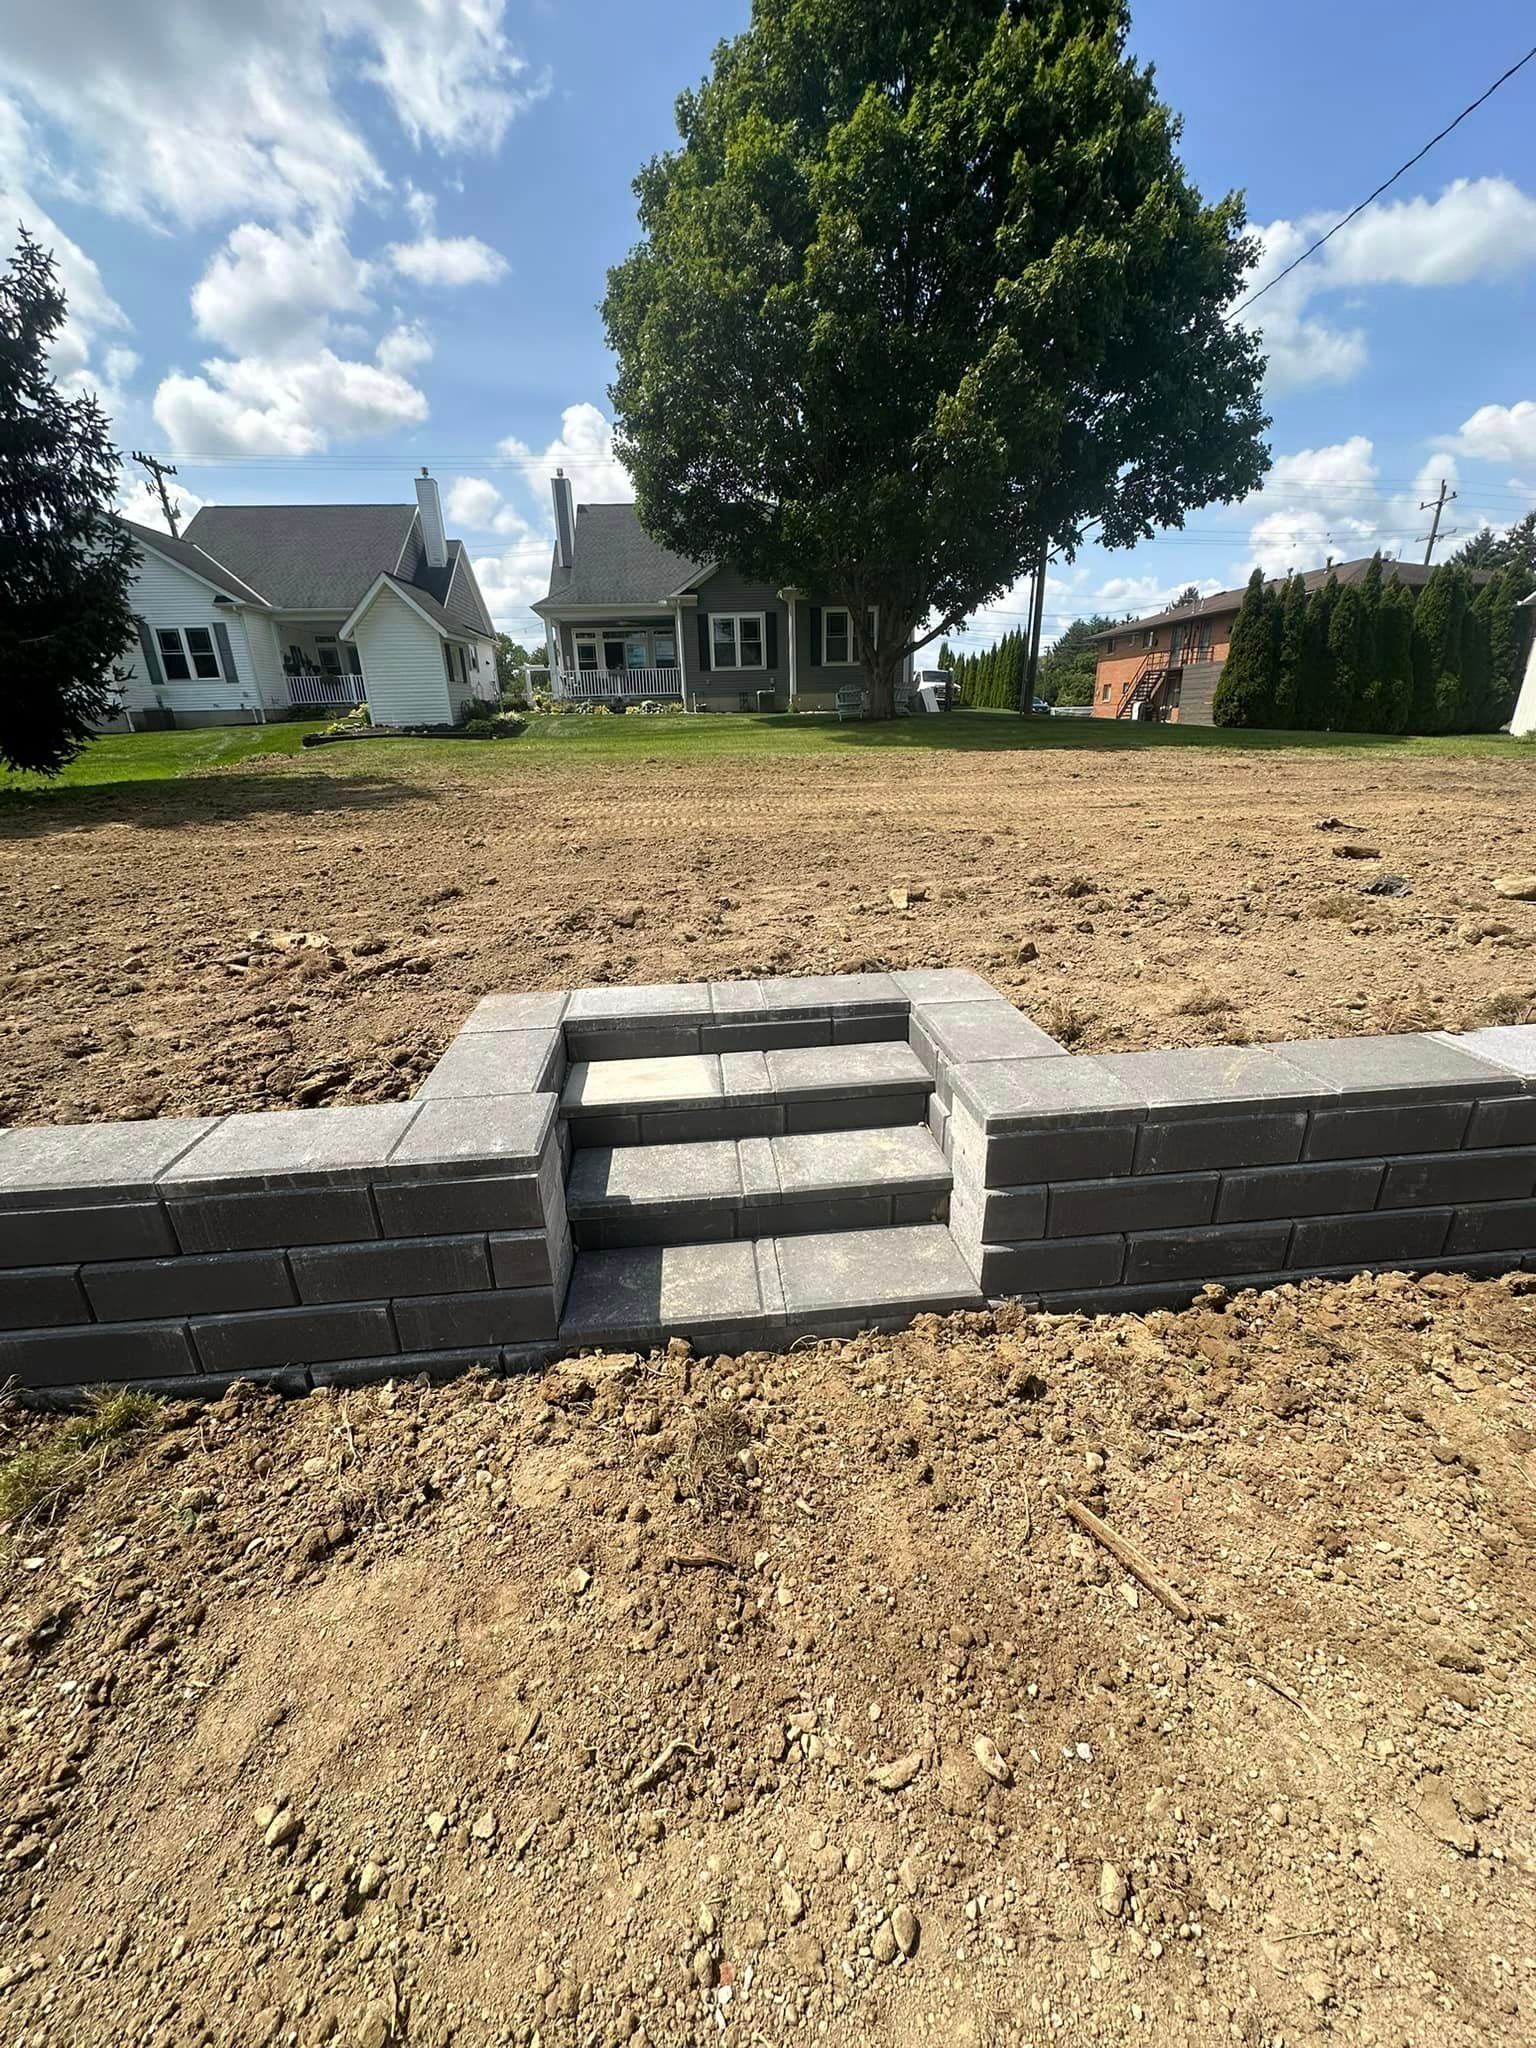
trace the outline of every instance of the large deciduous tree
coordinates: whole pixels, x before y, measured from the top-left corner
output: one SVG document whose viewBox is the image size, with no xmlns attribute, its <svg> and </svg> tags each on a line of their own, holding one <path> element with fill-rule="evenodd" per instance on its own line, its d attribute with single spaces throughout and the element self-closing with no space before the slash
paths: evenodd
<svg viewBox="0 0 1536 2048">
<path fill-rule="evenodd" d="M 1254 256 L 1237 195 L 1206 206 L 1177 157 L 1178 122 L 1127 50 L 1124 0 L 754 0 L 750 29 L 717 49 L 711 76 L 677 103 L 681 148 L 652 160 L 637 180 L 642 241 L 611 274 L 603 314 L 619 368 L 613 390 L 619 450 L 634 476 L 641 521 L 675 550 L 849 605 L 875 715 L 889 715 L 903 655 L 963 621 L 1055 548 L 1069 555 L 1093 520 L 1105 545 L 1130 546 L 1199 506 L 1246 495 L 1266 470 L 1258 342 L 1225 316 Z"/>
<path fill-rule="evenodd" d="M 56 774 L 88 740 L 93 725 L 117 708 L 116 666 L 135 630 L 130 601 L 136 552 L 132 537 L 112 515 L 121 461 L 110 440 L 107 419 L 92 395 L 66 397 L 50 373 L 48 351 L 67 314 L 51 258 L 24 230 L 0 282 L 0 761 L 11 768 Z"/>
</svg>

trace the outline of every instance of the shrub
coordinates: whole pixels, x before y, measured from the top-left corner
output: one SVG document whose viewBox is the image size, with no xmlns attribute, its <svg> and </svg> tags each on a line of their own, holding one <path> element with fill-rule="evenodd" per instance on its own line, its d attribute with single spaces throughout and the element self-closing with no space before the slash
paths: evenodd
<svg viewBox="0 0 1536 2048">
<path fill-rule="evenodd" d="M 371 722 L 368 705 L 361 703 L 324 726 L 321 731 L 326 734 L 348 735 L 368 727 Z"/>
</svg>

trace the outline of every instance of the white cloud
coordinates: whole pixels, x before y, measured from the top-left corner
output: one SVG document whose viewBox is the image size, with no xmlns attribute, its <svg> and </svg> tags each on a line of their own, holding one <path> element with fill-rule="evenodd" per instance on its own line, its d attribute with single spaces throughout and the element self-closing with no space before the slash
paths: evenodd
<svg viewBox="0 0 1536 2048">
<path fill-rule="evenodd" d="M 307 229 L 289 223 L 275 231 L 248 221 L 234 229 L 191 292 L 192 313 L 200 334 L 240 353 L 270 355 L 309 353 L 332 335 L 336 315 L 371 312 L 369 264 L 353 256 L 338 225 L 323 220 Z"/>
<path fill-rule="evenodd" d="M 383 369 L 406 375 L 430 359 L 434 352 L 434 344 L 426 329 L 418 322 L 397 324 L 382 337 L 375 352 L 375 359 Z"/>
<path fill-rule="evenodd" d="M 1453 182 L 1434 200 L 1420 196 L 1377 203 L 1342 229 L 1317 253 L 1239 318 L 1262 332 L 1270 361 L 1269 386 L 1277 391 L 1309 383 L 1346 381 L 1363 369 L 1369 353 L 1365 334 L 1359 326 L 1338 327 L 1308 311 L 1314 299 L 1327 292 L 1377 286 L 1439 287 L 1506 280 L 1536 265 L 1536 199 L 1502 176 Z M 1244 300 L 1262 288 L 1338 220 L 1338 215 L 1316 214 L 1297 221 L 1278 220 L 1258 228 L 1262 257 L 1243 288 Z"/>
<path fill-rule="evenodd" d="M 124 5 L 121 0 L 53 0 L 51 5 L 7 8 L 0 83 L 70 134 L 81 156 L 81 193 L 115 212 L 194 223 L 240 214 L 282 219 L 310 210 L 337 217 L 386 182 L 373 150 L 336 97 L 334 86 L 361 78 L 381 91 L 408 138 L 442 152 L 496 148 L 510 122 L 547 90 L 547 80 L 534 80 L 502 29 L 506 0 L 161 0 L 154 7 Z"/>
<path fill-rule="evenodd" d="M 419 284 L 451 287 L 493 282 L 507 273 L 506 259 L 486 243 L 473 236 L 443 238 L 427 235 L 411 243 L 392 243 L 386 253 L 394 270 Z"/>
<path fill-rule="evenodd" d="M 561 433 L 540 452 L 513 435 L 500 441 L 497 451 L 506 458 L 523 464 L 532 486 L 542 494 L 548 491 L 548 479 L 556 467 L 563 467 L 571 478 L 577 502 L 622 502 L 634 499 L 633 481 L 614 451 L 614 426 L 596 405 L 584 402 L 563 409 Z"/>
<path fill-rule="evenodd" d="M 1511 406 L 1489 404 L 1481 407 L 1463 423 L 1452 444 L 1456 451 L 1470 459 L 1497 462 L 1536 462 L 1536 402 L 1522 399 Z M 1511 479 L 1512 486 L 1519 488 L 1518 481 Z"/>
<path fill-rule="evenodd" d="M 127 518 L 158 531 L 169 532 L 158 491 L 150 480 L 134 471 L 127 474 L 118 495 L 118 510 Z M 186 523 L 209 501 L 186 489 L 176 478 L 167 481 L 167 490 L 184 531 Z"/>
<path fill-rule="evenodd" d="M 533 601 L 544 596 L 548 590 L 551 558 L 551 540 L 528 527 L 521 538 L 498 554 L 474 557 L 475 576 L 497 627 L 525 635 L 532 631 L 542 639 L 543 629 L 529 610 Z"/>
<path fill-rule="evenodd" d="M 216 359 L 204 364 L 204 376 L 167 376 L 155 394 L 153 414 L 176 454 L 208 456 L 268 454 L 301 455 L 322 451 L 334 441 L 356 440 L 422 423 L 429 413 L 425 395 L 403 375 L 381 365 L 340 358 L 324 347 L 307 358 L 248 357 L 237 360 Z"/>
</svg>

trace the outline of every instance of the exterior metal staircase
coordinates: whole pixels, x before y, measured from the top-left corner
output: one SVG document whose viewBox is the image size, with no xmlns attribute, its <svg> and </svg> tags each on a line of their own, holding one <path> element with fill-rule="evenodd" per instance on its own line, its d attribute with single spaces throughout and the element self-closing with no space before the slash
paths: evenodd
<svg viewBox="0 0 1536 2048">
<path fill-rule="evenodd" d="M 1116 710 L 1116 719 L 1136 716 L 1135 707 L 1140 705 L 1155 708 L 1158 698 L 1170 682 L 1182 672 L 1180 666 L 1172 663 L 1168 651 L 1154 650 L 1147 654 L 1123 692 Z"/>
</svg>

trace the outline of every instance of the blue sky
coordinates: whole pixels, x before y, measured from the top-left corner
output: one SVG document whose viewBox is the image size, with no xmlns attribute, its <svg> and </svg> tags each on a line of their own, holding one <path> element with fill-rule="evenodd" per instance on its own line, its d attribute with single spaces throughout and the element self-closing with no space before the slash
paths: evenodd
<svg viewBox="0 0 1536 2048">
<path fill-rule="evenodd" d="M 431 464 L 499 620 L 524 633 L 547 573 L 549 468 L 561 460 L 586 498 L 629 495 L 608 438 L 609 363 L 596 310 L 607 268 L 633 241 L 633 172 L 673 138 L 674 95 L 703 74 L 716 39 L 746 24 L 747 0 L 165 0 L 151 7 L 119 0 L 5 0 L 0 49 L 0 218 L 25 220 L 57 251 L 73 314 L 56 359 L 60 375 L 103 392 L 121 442 L 175 458 L 187 501 L 405 500 L 415 466 Z M 1536 64 L 1532 64 L 1376 206 L 1256 308 L 1269 350 L 1274 473 L 1255 501 L 1191 514 L 1185 532 L 1121 555 L 1090 549 L 1049 580 L 1047 631 L 1090 609 L 1146 610 L 1189 581 L 1213 590 L 1240 581 L 1256 560 L 1273 572 L 1383 548 L 1411 554 L 1426 524 L 1417 503 L 1443 474 L 1460 493 L 1450 524 L 1508 523 L 1536 499 Z M 1489 0 L 1472 16 L 1370 0 L 1299 0 L 1282 16 L 1220 0 L 1141 0 L 1132 41 L 1185 121 L 1185 162 L 1207 195 L 1242 186 L 1265 245 L 1261 283 L 1477 95 L 1530 41 L 1529 0 Z M 974 646 L 1013 625 L 1026 600 L 1015 589 L 973 623 Z"/>
</svg>

